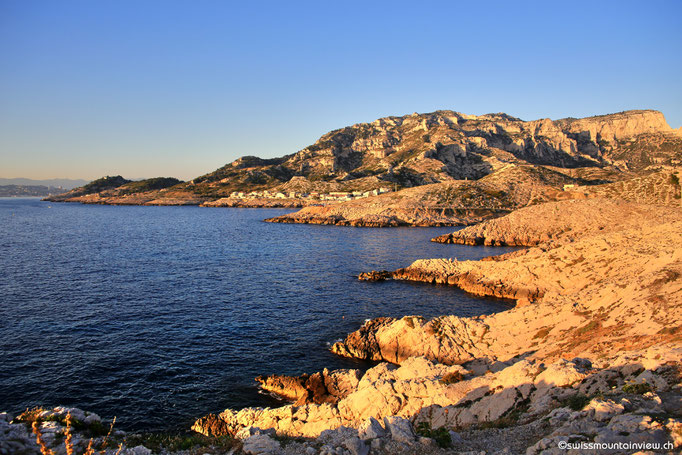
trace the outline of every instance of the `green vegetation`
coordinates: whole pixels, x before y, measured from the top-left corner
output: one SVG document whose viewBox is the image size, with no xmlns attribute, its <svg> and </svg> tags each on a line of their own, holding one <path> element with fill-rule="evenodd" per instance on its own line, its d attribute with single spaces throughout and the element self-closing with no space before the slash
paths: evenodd
<svg viewBox="0 0 682 455">
<path fill-rule="evenodd" d="M 562 407 L 567 407 L 574 411 L 579 411 L 583 409 L 591 400 L 591 398 L 583 394 L 578 393 L 578 394 L 569 397 L 562 400 L 560 403 Z"/>
<path fill-rule="evenodd" d="M 83 194 L 87 194 L 96 193 L 110 189 L 116 188 L 131 182 L 131 181 L 124 178 L 119 175 L 117 176 L 108 176 L 97 179 L 83 186 L 79 192 Z"/>
<path fill-rule="evenodd" d="M 633 382 L 625 384 L 622 388 L 623 392 L 626 393 L 640 395 L 653 391 L 653 387 L 649 384 L 645 382 L 639 383 L 635 383 Z"/>
<path fill-rule="evenodd" d="M 182 183 L 182 181 L 176 178 L 168 177 L 157 177 L 144 180 L 131 182 L 126 184 L 122 191 L 123 194 L 127 194 L 164 189 Z"/>
<path fill-rule="evenodd" d="M 447 448 L 452 446 L 452 441 L 448 429 L 445 427 L 441 427 L 435 430 L 431 428 L 431 424 L 427 421 L 423 421 L 416 425 L 416 432 L 419 436 L 431 438 L 435 440 L 439 447 L 443 448 Z"/>
<path fill-rule="evenodd" d="M 481 429 L 502 429 L 517 425 L 521 417 L 529 408 L 528 400 L 520 403 L 505 415 L 494 421 L 479 423 L 478 427 Z"/>
</svg>

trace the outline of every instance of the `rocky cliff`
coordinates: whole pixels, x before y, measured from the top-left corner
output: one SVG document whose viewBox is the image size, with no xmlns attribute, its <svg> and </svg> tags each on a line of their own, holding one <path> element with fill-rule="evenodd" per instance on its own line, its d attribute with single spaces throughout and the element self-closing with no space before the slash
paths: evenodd
<svg viewBox="0 0 682 455">
<path fill-rule="evenodd" d="M 242 158 L 214 172 L 198 178 L 193 182 L 217 189 L 243 190 L 247 187 L 273 187 L 300 176 L 309 182 L 325 184 L 337 190 L 366 189 L 386 181 L 406 187 L 456 180 L 478 179 L 509 163 L 520 162 L 567 167 L 592 166 L 637 170 L 655 163 L 664 164 L 681 158 L 682 138 L 671 129 L 660 112 L 649 110 L 624 112 L 581 119 L 541 120 L 526 122 L 506 114 L 468 115 L 452 111 L 437 111 L 433 113 L 381 118 L 370 123 L 357 124 L 327 133 L 313 144 L 292 155 L 272 160 L 263 160 L 253 157 Z M 631 146 L 642 135 L 658 138 L 656 144 Z"/>
</svg>

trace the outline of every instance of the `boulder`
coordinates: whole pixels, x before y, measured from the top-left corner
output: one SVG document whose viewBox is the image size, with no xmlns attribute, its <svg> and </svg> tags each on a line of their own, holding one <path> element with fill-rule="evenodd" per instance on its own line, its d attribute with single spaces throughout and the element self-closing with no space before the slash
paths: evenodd
<svg viewBox="0 0 682 455">
<path fill-rule="evenodd" d="M 369 455 L 369 447 L 364 441 L 357 437 L 353 437 L 344 441 L 343 445 L 348 449 L 352 455 Z"/>
<path fill-rule="evenodd" d="M 382 437 L 386 435 L 386 431 L 379 421 L 372 417 L 370 417 L 362 423 L 358 429 L 359 437 L 364 440 L 368 440 Z"/>
<path fill-rule="evenodd" d="M 413 427 L 409 420 L 398 416 L 384 417 L 384 423 L 386 428 L 390 433 L 393 440 L 409 444 L 413 443 L 415 441 L 416 437 Z"/>
<path fill-rule="evenodd" d="M 569 361 L 562 359 L 551 364 L 534 379 L 538 387 L 547 386 L 562 387 L 572 385 L 582 380 L 587 376 L 587 372 L 582 362 L 578 364 L 573 361 Z"/>
<path fill-rule="evenodd" d="M 610 400 L 593 399 L 583 410 L 588 412 L 596 420 L 600 422 L 608 421 L 609 420 L 616 415 L 622 414 L 626 408 L 622 404 L 616 403 Z"/>
<path fill-rule="evenodd" d="M 650 370 L 645 370 L 637 376 L 634 380 L 637 383 L 645 383 L 650 385 L 658 392 L 663 392 L 669 389 L 668 383 L 660 376 Z"/>
<path fill-rule="evenodd" d="M 277 454 L 281 452 L 281 448 L 280 443 L 269 436 L 265 434 L 257 434 L 247 438 L 243 442 L 243 451 L 247 454 L 254 455 Z"/>
<path fill-rule="evenodd" d="M 475 415 L 479 421 L 487 421 L 489 422 L 497 420 L 509 411 L 522 399 L 519 391 L 515 388 L 510 388 L 486 397 L 475 403 L 470 409 L 471 413 Z"/>
</svg>

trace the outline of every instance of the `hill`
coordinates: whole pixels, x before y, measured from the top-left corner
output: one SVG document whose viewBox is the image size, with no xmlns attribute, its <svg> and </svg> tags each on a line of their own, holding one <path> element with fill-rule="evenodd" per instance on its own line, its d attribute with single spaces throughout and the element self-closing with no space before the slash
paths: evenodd
<svg viewBox="0 0 682 455">
<path fill-rule="evenodd" d="M 39 179 L 17 178 L 0 178 L 0 185 L 4 186 L 8 185 L 29 186 L 42 186 L 59 188 L 63 191 L 67 191 L 86 184 L 89 181 L 80 179 Z"/>
</svg>

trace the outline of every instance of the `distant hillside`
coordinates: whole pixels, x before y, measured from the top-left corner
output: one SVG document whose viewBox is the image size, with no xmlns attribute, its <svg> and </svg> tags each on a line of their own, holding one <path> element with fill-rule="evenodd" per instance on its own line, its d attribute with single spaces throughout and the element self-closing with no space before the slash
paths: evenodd
<svg viewBox="0 0 682 455">
<path fill-rule="evenodd" d="M 0 197 L 44 197 L 50 195 L 57 195 L 66 191 L 62 188 L 51 187 L 40 185 L 0 185 Z"/>
<path fill-rule="evenodd" d="M 5 186 L 9 185 L 28 186 L 41 186 L 59 188 L 64 192 L 86 184 L 89 181 L 80 179 L 46 179 L 40 180 L 24 178 L 0 178 L 0 185 Z"/>
<path fill-rule="evenodd" d="M 96 180 L 66 193 L 45 199 L 56 202 L 67 201 L 75 201 L 89 203 L 104 203 L 137 205 L 146 203 L 155 198 L 159 192 L 183 183 L 180 179 L 169 177 L 160 177 L 136 181 L 128 180 L 120 176 L 108 176 Z"/>
</svg>

